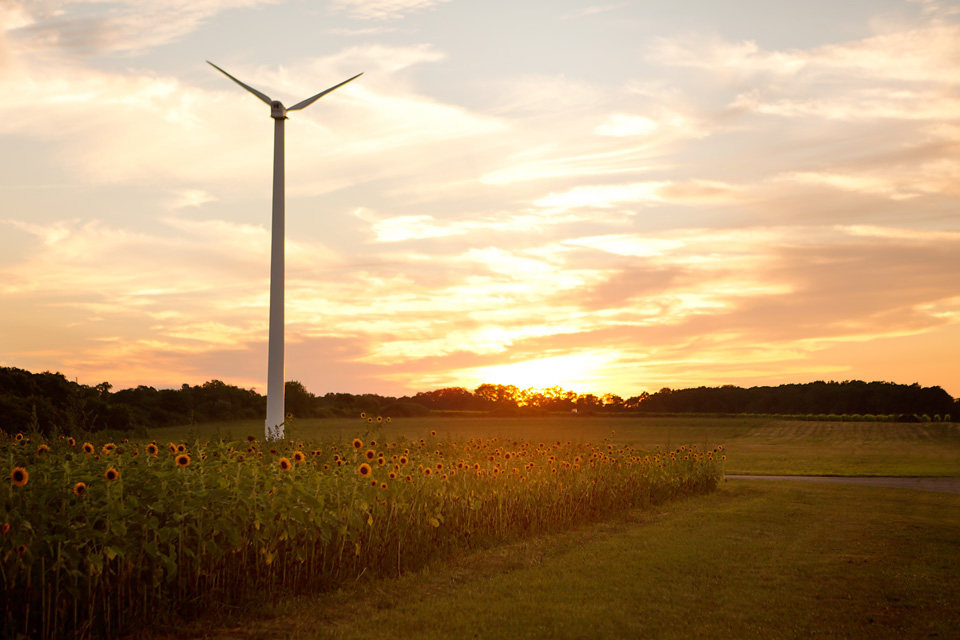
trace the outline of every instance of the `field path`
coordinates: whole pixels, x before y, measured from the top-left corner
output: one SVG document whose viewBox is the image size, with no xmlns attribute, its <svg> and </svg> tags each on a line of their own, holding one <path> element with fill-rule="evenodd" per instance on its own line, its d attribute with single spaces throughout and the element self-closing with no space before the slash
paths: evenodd
<svg viewBox="0 0 960 640">
<path fill-rule="evenodd" d="M 899 488 L 904 488 L 960 494 L 960 477 L 857 477 L 823 476 L 767 475 L 726 475 L 726 479 L 745 480 L 777 480 L 840 483 Z"/>
</svg>

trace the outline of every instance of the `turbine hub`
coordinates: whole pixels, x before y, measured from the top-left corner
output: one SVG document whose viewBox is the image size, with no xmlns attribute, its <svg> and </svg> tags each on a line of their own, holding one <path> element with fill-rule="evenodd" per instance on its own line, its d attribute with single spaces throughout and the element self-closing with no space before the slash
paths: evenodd
<svg viewBox="0 0 960 640">
<path fill-rule="evenodd" d="M 275 119 L 286 119 L 286 109 L 280 101 L 275 100 L 270 103 L 271 109 L 271 117 Z"/>
</svg>

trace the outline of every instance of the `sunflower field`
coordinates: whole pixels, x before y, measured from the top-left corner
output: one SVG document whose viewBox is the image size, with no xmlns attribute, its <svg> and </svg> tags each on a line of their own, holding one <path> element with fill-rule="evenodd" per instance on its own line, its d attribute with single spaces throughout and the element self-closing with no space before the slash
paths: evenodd
<svg viewBox="0 0 960 640">
<path fill-rule="evenodd" d="M 418 440 L 387 442 L 369 435 L 346 442 L 248 441 L 119 443 L 0 435 L 0 453 L 9 477 L 0 508 L 0 571 L 3 581 L 1 637 L 112 637 L 126 634 L 144 624 L 180 619 L 285 595 L 332 588 L 362 576 L 394 575 L 421 567 L 430 559 L 453 550 L 479 548 L 521 536 L 562 529 L 578 523 L 615 516 L 618 512 L 715 489 L 723 474 L 723 448 L 643 451 L 612 444 L 504 441 L 494 438 L 445 443 L 433 432 Z"/>
</svg>

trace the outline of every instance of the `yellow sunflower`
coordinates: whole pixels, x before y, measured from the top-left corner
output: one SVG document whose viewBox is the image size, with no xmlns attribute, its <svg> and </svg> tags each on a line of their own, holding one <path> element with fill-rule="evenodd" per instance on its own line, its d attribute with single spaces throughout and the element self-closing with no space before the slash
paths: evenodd
<svg viewBox="0 0 960 640">
<path fill-rule="evenodd" d="M 25 486 L 28 482 L 29 478 L 29 474 L 25 468 L 21 467 L 15 467 L 10 474 L 11 481 L 17 486 Z"/>
</svg>

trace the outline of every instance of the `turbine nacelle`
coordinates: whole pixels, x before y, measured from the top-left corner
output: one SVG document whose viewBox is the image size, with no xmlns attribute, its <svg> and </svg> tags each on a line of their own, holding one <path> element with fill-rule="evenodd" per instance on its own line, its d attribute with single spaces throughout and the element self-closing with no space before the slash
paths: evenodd
<svg viewBox="0 0 960 640">
<path fill-rule="evenodd" d="M 271 111 L 271 117 L 275 119 L 287 119 L 286 113 L 286 109 L 280 101 L 275 100 L 270 103 Z"/>
</svg>

